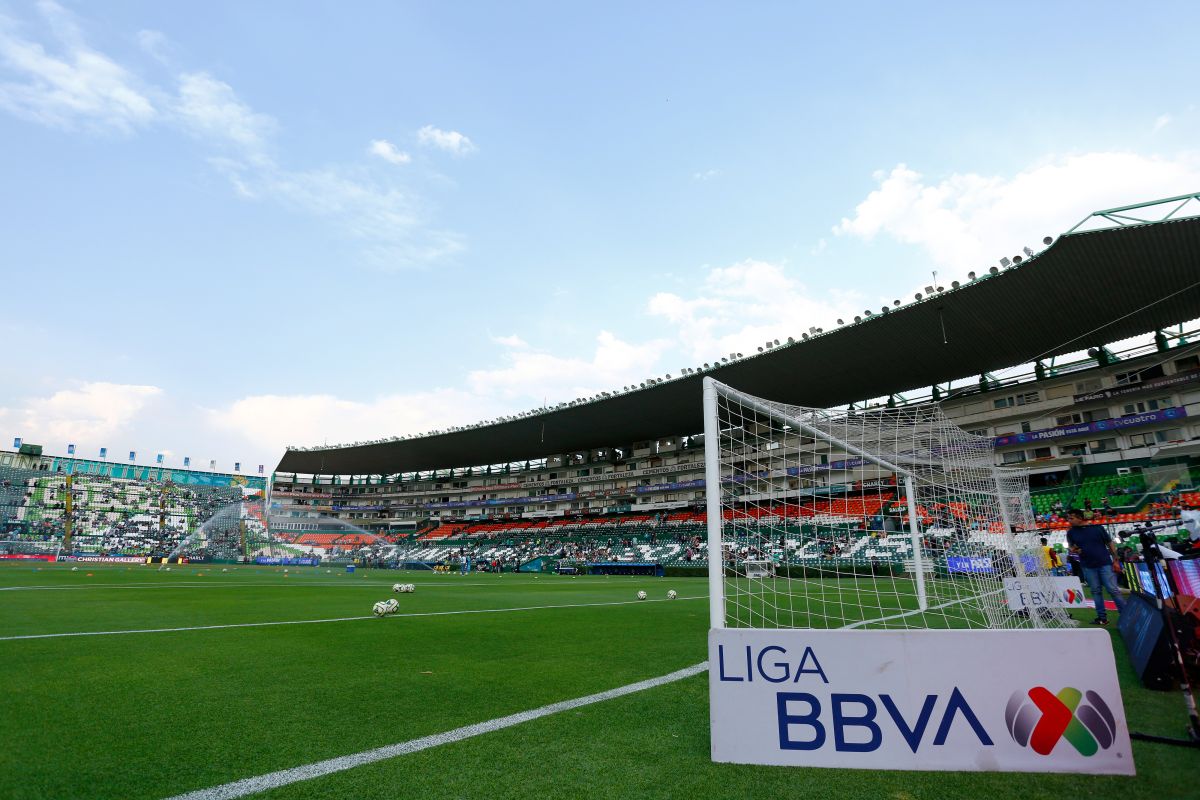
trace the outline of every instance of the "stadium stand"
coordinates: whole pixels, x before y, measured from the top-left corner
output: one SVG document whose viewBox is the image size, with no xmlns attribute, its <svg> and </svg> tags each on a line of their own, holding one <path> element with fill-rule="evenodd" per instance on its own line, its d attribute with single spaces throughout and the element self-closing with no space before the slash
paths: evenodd
<svg viewBox="0 0 1200 800">
<path fill-rule="evenodd" d="M 53 552 L 63 547 L 66 536 L 71 535 L 70 548 L 74 553 L 162 557 L 175 554 L 197 559 L 210 558 L 236 561 L 246 555 L 245 541 L 260 541 L 267 536 L 261 501 L 248 501 L 240 487 L 183 486 L 167 482 L 116 479 L 97 475 L 75 475 L 0 466 L 0 520 L 4 524 L 1 539 L 9 544 L 37 545 L 40 551 Z"/>
</svg>

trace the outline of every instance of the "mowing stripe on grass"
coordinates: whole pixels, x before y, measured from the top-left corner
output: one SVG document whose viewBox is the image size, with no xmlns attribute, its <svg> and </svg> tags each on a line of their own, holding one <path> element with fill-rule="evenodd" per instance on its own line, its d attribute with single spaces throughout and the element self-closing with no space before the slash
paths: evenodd
<svg viewBox="0 0 1200 800">
<path fill-rule="evenodd" d="M 161 633 L 293 625 L 316 624 L 375 619 L 370 615 L 348 617 L 305 620 L 261 622 L 167 628 L 77 632 L 0 636 L 0 641 L 65 638 L 74 637 Z M 400 613 L 388 615 L 403 618 L 514 612 L 569 608 L 628 605 L 641 603 L 672 602 L 687 600 L 707 599 L 707 596 L 679 597 L 676 601 L 664 599 L 616 601 L 499 608 Z"/>
<path fill-rule="evenodd" d="M 236 781 L 214 787 L 173 796 L 167 800 L 230 800 L 343 771 L 357 767 L 482 735 L 558 713 L 609 700 L 678 681 L 708 671 L 707 661 L 671 673 L 591 695 L 548 705 L 542 707 L 412 740 Z"/>
</svg>

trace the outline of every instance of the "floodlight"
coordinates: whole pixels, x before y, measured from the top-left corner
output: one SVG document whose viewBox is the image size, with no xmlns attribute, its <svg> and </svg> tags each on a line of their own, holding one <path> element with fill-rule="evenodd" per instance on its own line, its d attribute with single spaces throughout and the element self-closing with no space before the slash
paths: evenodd
<svg viewBox="0 0 1200 800">
<path fill-rule="evenodd" d="M 913 296 L 916 301 L 920 301 L 922 299 L 923 295 L 921 293 L 917 293 Z"/>
<path fill-rule="evenodd" d="M 901 300 L 897 299 L 893 301 L 893 306 L 898 307 L 901 305 Z"/>
<path fill-rule="evenodd" d="M 758 352 L 761 353 L 765 350 L 764 349 L 762 346 L 758 346 L 757 349 Z"/>
<path fill-rule="evenodd" d="M 1022 256 L 1018 255 L 1013 257 L 1013 261 L 1014 265 L 1019 264 L 1022 262 Z"/>
<path fill-rule="evenodd" d="M 772 349 L 774 347 L 773 343 L 768 341 L 766 344 L 766 348 L 768 349 Z"/>
<path fill-rule="evenodd" d="M 778 346 L 780 343 L 779 339 L 776 338 L 774 341 L 774 345 Z"/>
<path fill-rule="evenodd" d="M 973 270 L 968 273 L 968 279 L 971 280 L 975 280 L 976 278 L 976 274 Z"/>
<path fill-rule="evenodd" d="M 809 338 L 809 334 L 805 333 L 802 334 L 802 339 L 805 340 L 806 340 Z"/>
<path fill-rule="evenodd" d="M 934 287 L 932 286 L 926 286 L 924 290 L 926 294 L 932 294 L 934 291 Z"/>
<path fill-rule="evenodd" d="M 998 274 L 999 270 L 999 269 L 995 267 L 991 267 L 988 272 L 992 275 L 994 275 Z"/>
<path fill-rule="evenodd" d="M 1023 247 L 1023 252 L 1026 257 L 1032 257 L 1035 253 L 1027 246 Z"/>
<path fill-rule="evenodd" d="M 961 284 L 957 281 L 952 281 L 951 285 L 952 289 L 958 289 L 960 285 Z"/>
<path fill-rule="evenodd" d="M 1006 257 L 1001 257 L 1000 262 L 1001 266 L 1006 269 L 1011 266 L 1010 260 Z"/>
<path fill-rule="evenodd" d="M 868 309 L 864 311 L 864 315 L 867 316 L 869 316 L 873 313 Z"/>
<path fill-rule="evenodd" d="M 854 322 L 857 323 L 861 322 L 861 317 L 857 316 L 854 317 Z"/>
<path fill-rule="evenodd" d="M 843 319 L 839 318 L 838 320 L 837 318 L 837 324 L 839 325 L 843 325 L 844 323 Z"/>
<path fill-rule="evenodd" d="M 1048 236 L 1047 236 L 1043 238 L 1043 244 L 1049 246 L 1053 241 L 1052 237 Z"/>
</svg>

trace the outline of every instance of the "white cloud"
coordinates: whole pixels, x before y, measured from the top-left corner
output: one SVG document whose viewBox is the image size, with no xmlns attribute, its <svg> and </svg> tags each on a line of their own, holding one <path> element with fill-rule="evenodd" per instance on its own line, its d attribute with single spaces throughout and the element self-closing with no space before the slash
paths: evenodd
<svg viewBox="0 0 1200 800">
<path fill-rule="evenodd" d="M 160 31 L 148 29 L 138 30 L 136 36 L 139 47 L 147 54 L 161 63 L 166 64 L 169 59 L 170 42 L 166 36 Z"/>
<path fill-rule="evenodd" d="M 16 431 L 28 441 L 44 440 L 48 444 L 56 442 L 86 445 L 106 444 L 103 439 L 129 430 L 148 406 L 161 396 L 162 390 L 155 386 L 95 382 L 81 384 L 76 388 L 60 390 L 48 396 L 29 398 L 21 405 L 9 408 L 0 408 L 0 422 Z"/>
<path fill-rule="evenodd" d="M 51 127 L 95 127 L 129 132 L 153 122 L 171 124 L 215 149 L 208 162 L 228 178 L 237 194 L 247 199 L 265 199 L 327 222 L 358 243 L 366 263 L 387 269 L 429 265 L 464 250 L 463 238 L 455 232 L 431 226 L 429 211 L 419 195 L 362 168 L 335 165 L 293 170 L 280 165 L 268 154 L 278 123 L 242 100 L 231 85 L 203 71 L 180 72 L 173 90 L 147 86 L 114 60 L 87 47 L 73 15 L 48 0 L 39 5 L 41 21 L 57 51 L 50 55 L 44 46 L 16 32 L 16 24 L 0 15 L 0 108 Z M 461 155 L 473 151 L 474 145 L 462 134 L 425 128 L 422 141 Z M 159 31 L 143 30 L 136 35 L 141 48 L 164 63 L 168 40 Z M 370 153 L 398 165 L 410 157 L 382 139 L 371 143 Z"/>
<path fill-rule="evenodd" d="M 418 141 L 421 145 L 432 146 L 459 156 L 465 155 L 476 151 L 477 149 L 474 143 L 465 135 L 456 131 L 445 131 L 430 125 L 426 125 L 419 130 L 417 134 Z"/>
<path fill-rule="evenodd" d="M 428 392 L 386 395 L 367 401 L 346 400 L 332 395 L 259 395 L 242 398 L 225 407 L 207 411 L 207 420 L 213 428 L 235 434 L 263 451 L 279 455 L 288 444 L 303 445 L 345 443 L 398 435 L 414 434 L 455 425 L 470 423 L 498 413 L 497 405 L 489 399 L 458 390 L 441 389 Z"/>
<path fill-rule="evenodd" d="M 179 94 L 174 109 L 180 121 L 186 130 L 204 141 L 233 144 L 247 153 L 258 153 L 265 147 L 266 141 L 277 125 L 270 116 L 255 112 L 239 99 L 230 85 L 203 72 L 182 74 L 179 78 Z"/>
<path fill-rule="evenodd" d="M 229 178 L 239 193 L 248 198 L 268 199 L 296 211 L 329 220 L 345 234 L 359 242 L 368 261 L 382 269 L 407 268 L 428 265 L 448 258 L 466 249 L 462 237 L 454 232 L 430 227 L 422 199 L 402 188 L 349 168 L 331 167 L 300 171 L 284 170 L 268 162 L 245 163 L 230 159 L 214 159 L 213 163 Z"/>
<path fill-rule="evenodd" d="M 707 181 L 720 175 L 720 171 L 716 169 L 709 169 L 709 170 L 693 173 L 692 178 L 696 181 Z"/>
<path fill-rule="evenodd" d="M 495 336 L 491 337 L 493 342 L 509 348 L 526 348 L 529 346 L 527 342 L 515 334 L 508 336 L 503 336 L 499 337 Z"/>
<path fill-rule="evenodd" d="M 407 152 L 401 151 L 395 147 L 392 143 L 386 140 L 372 140 L 367 151 L 371 154 L 395 165 L 401 165 L 410 163 L 411 157 Z"/>
<path fill-rule="evenodd" d="M 936 266 L 951 267 L 964 271 L 995 263 L 1000 257 L 1018 254 L 1022 246 L 1038 244 L 1044 235 L 1058 235 L 1094 210 L 1185 193 L 1200 185 L 1200 153 L 1186 153 L 1170 158 L 1114 152 L 1098 152 L 1050 159 L 1009 177 L 954 174 L 937 183 L 926 182 L 922 175 L 901 163 L 889 173 L 875 173 L 880 185 L 857 206 L 853 218 L 845 218 L 833 229 L 836 234 L 869 240 L 880 234 L 924 248 Z"/>
<path fill-rule="evenodd" d="M 516 408 L 531 408 L 541 404 L 542 398 L 556 398 L 552 403 L 587 396 L 632 382 L 639 382 L 650 376 L 661 377 L 663 372 L 658 368 L 659 359 L 672 344 L 664 339 L 635 344 L 623 341 L 608 331 L 602 331 L 597 335 L 595 348 L 590 357 L 580 356 L 563 357 L 531 350 L 514 350 L 506 354 L 507 365 L 501 368 L 472 371 L 468 376 L 468 384 L 474 393 L 482 397 L 498 396 L 505 399 L 532 401 Z"/>
<path fill-rule="evenodd" d="M 1172 120 L 1172 116 L 1169 114 L 1162 114 L 1155 119 L 1153 126 L 1153 132 L 1156 133 L 1168 125 Z"/>
<path fill-rule="evenodd" d="M 647 309 L 650 314 L 666 321 L 675 327 L 681 349 L 696 363 L 727 357 L 731 352 L 754 353 L 769 340 L 785 341 L 789 335 L 798 338 L 810 327 L 831 328 L 839 313 L 856 296 L 848 293 L 831 298 L 837 305 L 815 297 L 780 265 L 756 260 L 746 260 L 727 267 L 710 269 L 696 296 L 689 298 L 666 292 L 656 293 L 648 302 Z"/>
<path fill-rule="evenodd" d="M 56 52 L 51 53 L 41 44 L 19 36 L 13 23 L 0 16 L 0 60 L 7 75 L 0 74 L 0 107 L 16 115 L 48 126 L 69 129 L 80 127 L 114 130 L 127 133 L 154 120 L 159 115 L 149 91 L 141 88 L 133 75 L 108 57 L 89 48 L 85 43 L 71 15 L 55 3 L 42 1 L 38 6 L 43 21 L 50 29 Z"/>
</svg>

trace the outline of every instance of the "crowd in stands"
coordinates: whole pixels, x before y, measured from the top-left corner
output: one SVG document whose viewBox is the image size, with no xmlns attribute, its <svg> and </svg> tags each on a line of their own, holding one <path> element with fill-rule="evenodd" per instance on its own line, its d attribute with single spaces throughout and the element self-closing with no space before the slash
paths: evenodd
<svg viewBox="0 0 1200 800">
<path fill-rule="evenodd" d="M 5 468 L 0 469 L 0 540 L 59 546 L 70 528 L 74 552 L 107 555 L 165 556 L 177 553 L 197 557 L 238 558 L 242 547 L 242 490 L 237 487 L 214 487 L 184 486 L 168 482 L 124 480 L 92 475 L 75 475 L 68 484 L 65 474 Z"/>
</svg>

